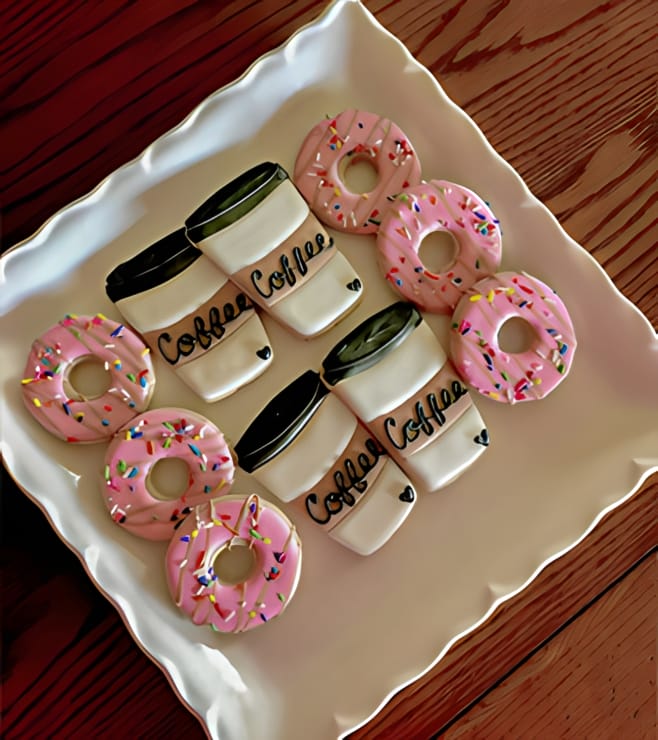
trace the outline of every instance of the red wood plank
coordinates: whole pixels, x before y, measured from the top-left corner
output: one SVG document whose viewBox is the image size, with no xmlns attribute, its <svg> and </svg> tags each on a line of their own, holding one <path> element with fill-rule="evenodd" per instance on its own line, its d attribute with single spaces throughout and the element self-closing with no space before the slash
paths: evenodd
<svg viewBox="0 0 658 740">
<path fill-rule="evenodd" d="M 500 684 L 443 735 L 447 740 L 514 737 L 605 738 L 656 738 L 658 729 L 657 718 L 658 695 L 656 690 L 657 664 L 656 625 L 658 621 L 658 555 L 654 554 Z"/>
<path fill-rule="evenodd" d="M 474 0 L 366 0 L 365 4 L 437 75 L 447 92 L 472 115 L 501 154 L 510 161 L 574 236 L 603 264 L 620 289 L 658 325 L 658 268 L 656 207 L 655 56 L 658 20 L 652 0 L 552 3 L 514 1 L 483 4 Z M 3 249 L 28 236 L 54 211 L 80 196 L 178 122 L 208 94 L 237 77 L 258 56 L 286 40 L 298 26 L 319 14 L 324 0 L 207 3 L 188 1 L 82 3 L 78 1 L 28 4 L 14 0 L 0 7 L 5 42 L 0 52 L 0 191 L 3 195 Z M 111 606 L 93 590 L 77 560 L 63 547 L 34 506 L 3 476 L 2 544 L 0 548 L 3 615 L 3 729 L 6 737 L 88 737 L 111 733 L 155 737 L 202 737 L 200 726 L 180 705 L 158 669 L 137 649 Z M 486 626 L 457 645 L 428 677 L 398 695 L 362 736 L 407 737 L 434 732 L 485 690 L 658 541 L 658 485 L 654 482 L 609 516 L 583 544 L 551 566 L 523 593 L 501 608 Z M 613 618 L 622 624 L 630 615 L 626 601 L 618 600 Z"/>
</svg>

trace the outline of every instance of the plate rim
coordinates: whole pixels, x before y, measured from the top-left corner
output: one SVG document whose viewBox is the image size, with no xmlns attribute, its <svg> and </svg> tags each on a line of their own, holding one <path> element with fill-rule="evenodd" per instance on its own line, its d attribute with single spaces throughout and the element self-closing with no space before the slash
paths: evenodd
<svg viewBox="0 0 658 740">
<path fill-rule="evenodd" d="M 500 162 L 511 171 L 527 197 L 542 206 L 572 247 L 576 247 L 605 277 L 609 288 L 636 313 L 654 336 L 654 349 L 658 349 L 658 339 L 649 320 L 632 301 L 618 289 L 608 274 L 592 255 L 567 234 L 551 211 L 533 195 L 525 182 L 512 166 L 493 148 L 479 128 L 465 111 L 450 99 L 432 73 L 416 60 L 404 44 L 381 24 L 359 0 L 334 0 L 317 17 L 301 26 L 285 41 L 253 61 L 239 77 L 223 86 L 205 98 L 175 126 L 157 138 L 138 155 L 109 174 L 91 190 L 55 212 L 30 236 L 5 250 L 0 259 L 0 284 L 5 282 L 5 266 L 19 250 L 39 248 L 49 229 L 56 229 L 61 220 L 81 206 L 85 206 L 107 187 L 118 174 L 132 167 L 142 166 L 143 161 L 154 155 L 159 144 L 189 127 L 205 108 L 220 95 L 242 84 L 271 58 L 282 54 L 287 47 L 307 31 L 331 22 L 346 6 L 358 6 L 374 29 L 383 33 L 398 45 L 415 65 L 426 74 L 436 89 L 443 95 L 456 112 L 472 123 L 477 134 Z M 432 662 L 416 676 L 394 687 L 368 717 L 358 724 L 340 732 L 340 738 L 369 722 L 400 689 L 413 683 L 432 669 L 456 642 L 477 629 L 489 619 L 500 605 L 525 589 L 544 568 L 580 544 L 606 515 L 632 497 L 650 475 L 658 469 L 658 464 L 644 468 L 638 462 L 638 479 L 636 485 L 619 500 L 600 511 L 585 532 L 574 542 L 549 558 L 544 558 L 527 580 L 518 588 L 493 601 L 481 619 L 450 640 Z M 105 590 L 91 573 L 83 554 L 65 539 L 53 522 L 45 506 L 20 484 L 6 462 L 4 440 L 0 439 L 0 452 L 7 471 L 16 484 L 42 511 L 60 540 L 75 553 L 93 584 L 118 611 L 132 638 L 143 652 L 161 669 L 176 694 L 190 712 L 200 720 L 203 728 L 208 733 L 207 722 L 185 697 L 165 665 L 149 652 L 133 631 L 123 610 L 110 594 Z"/>
</svg>

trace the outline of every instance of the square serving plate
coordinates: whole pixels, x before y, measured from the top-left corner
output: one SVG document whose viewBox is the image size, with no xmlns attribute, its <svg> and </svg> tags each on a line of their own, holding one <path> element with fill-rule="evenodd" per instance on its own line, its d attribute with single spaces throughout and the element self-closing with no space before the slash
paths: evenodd
<svg viewBox="0 0 658 740">
<path fill-rule="evenodd" d="M 95 585 L 116 605 L 137 643 L 164 670 L 181 699 L 199 716 L 213 739 L 331 737 L 346 733 L 375 714 L 395 691 L 429 670 L 457 638 L 479 626 L 501 602 L 525 587 L 546 564 L 579 542 L 605 513 L 628 498 L 658 465 L 658 340 L 646 318 L 618 292 L 598 264 L 569 237 L 508 164 L 496 154 L 474 123 L 446 97 L 434 78 L 357 1 L 337 0 L 314 22 L 297 32 L 284 46 L 258 60 L 239 80 L 208 98 L 186 120 L 100 184 L 93 192 L 58 213 L 35 235 L 0 260 L 2 454 L 11 475 L 44 512 L 61 538 L 78 554 Z M 349 107 L 375 111 L 398 122 L 418 150 L 425 179 L 447 179 L 466 185 L 490 201 L 504 228 L 503 269 L 525 270 L 556 288 L 569 308 L 580 341 L 571 375 L 544 401 L 510 407 L 475 398 L 493 439 L 488 451 L 456 482 L 438 493 L 422 496 L 405 525 L 387 545 L 370 558 L 358 557 L 300 521 L 305 564 L 297 594 L 282 618 L 248 634 L 226 636 L 193 625 L 174 606 L 165 587 L 163 561 L 166 544 L 141 541 L 111 523 L 97 487 L 105 446 L 70 447 L 51 437 L 34 422 L 22 405 L 19 382 L 31 341 L 64 313 L 101 313 L 120 319 L 104 292 L 104 277 L 114 266 L 173 229 L 210 193 L 259 160 L 278 161 L 291 172 L 300 142 L 315 121 Z M 397 299 L 377 271 L 373 238 L 334 234 L 338 244 L 365 280 L 365 298 L 357 311 L 326 335 L 304 344 L 268 321 L 276 361 L 263 377 L 225 401 L 207 406 L 159 363 L 153 406 L 186 406 L 211 418 L 234 441 L 273 393 L 306 368 L 317 368 L 327 349 L 368 314 Z M 263 492 L 245 474 L 239 473 L 234 490 Z M 445 344 L 449 319 L 430 316 L 430 323 Z"/>
</svg>

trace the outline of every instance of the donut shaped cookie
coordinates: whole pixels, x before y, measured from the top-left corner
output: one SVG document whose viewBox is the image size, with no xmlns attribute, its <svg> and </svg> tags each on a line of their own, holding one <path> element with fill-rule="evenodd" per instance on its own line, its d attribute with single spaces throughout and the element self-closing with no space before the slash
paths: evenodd
<svg viewBox="0 0 658 740">
<path fill-rule="evenodd" d="M 531 275 L 503 272 L 480 281 L 460 300 L 453 315 L 451 337 L 451 350 L 454 362 L 463 379 L 482 394 L 503 403 L 540 399 L 550 394 L 569 372 L 576 346 L 574 329 L 565 305 L 552 289 Z M 498 341 L 498 332 L 506 321 L 517 316 L 527 321 L 534 333 L 534 339 L 528 349 L 519 353 L 506 353 L 501 350 Z"/>
<path fill-rule="evenodd" d="M 404 188 L 419 183 L 421 170 L 417 155 L 405 135 L 397 125 L 388 119 L 368 112 L 351 109 L 343 112 L 335 118 L 322 121 L 311 130 L 304 141 L 296 159 L 294 174 L 295 183 L 317 217 L 330 227 L 353 233 L 375 233 L 389 198 Z M 370 162 L 377 171 L 378 180 L 372 191 L 364 194 L 351 192 L 344 183 L 344 173 L 351 164 L 364 160 Z"/>
<path fill-rule="evenodd" d="M 150 540 L 168 540 L 194 506 L 228 491 L 233 481 L 234 465 L 230 450 L 222 434 L 213 423 L 202 416 L 191 411 L 177 408 L 163 408 L 147 411 L 124 426 L 110 443 L 106 452 L 103 474 L 104 499 L 113 520 L 136 535 Z M 184 462 L 188 470 L 187 486 L 182 494 L 173 500 L 159 497 L 150 477 L 155 465 L 164 458 L 178 458 Z"/>
<path fill-rule="evenodd" d="M 171 541 L 166 556 L 166 571 L 170 591 L 175 602 L 197 624 L 208 624 L 218 632 L 243 632 L 262 625 L 280 614 L 294 595 L 301 570 L 301 544 L 294 526 L 277 508 L 254 495 L 246 496 L 231 495 L 199 505 L 186 520 Z M 239 583 L 223 581 L 222 567 L 216 564 L 216 557 L 236 546 L 250 548 L 254 563 L 249 575 Z"/>
<path fill-rule="evenodd" d="M 385 211 L 377 237 L 378 259 L 384 276 L 399 293 L 422 310 L 434 313 L 450 314 L 461 297 L 475 282 L 496 272 L 500 264 L 502 248 L 500 227 L 488 205 L 467 188 L 447 181 L 434 180 L 404 189 Z M 452 234 L 457 246 L 457 252 L 451 264 L 442 273 L 435 273 L 427 269 L 421 260 L 419 250 L 423 239 L 431 232 L 444 231 Z"/>
<path fill-rule="evenodd" d="M 93 316 L 78 316 L 69 314 L 33 342 L 27 361 L 22 382 L 23 398 L 28 410 L 41 425 L 55 436 L 72 443 L 92 443 L 109 439 L 120 427 L 148 407 L 153 391 L 155 379 L 148 348 L 134 332 L 100 314 Z M 88 398 L 75 391 L 70 382 L 70 373 L 77 364 L 92 357 L 101 362 L 109 375 L 109 387 L 100 397 Z"/>
</svg>

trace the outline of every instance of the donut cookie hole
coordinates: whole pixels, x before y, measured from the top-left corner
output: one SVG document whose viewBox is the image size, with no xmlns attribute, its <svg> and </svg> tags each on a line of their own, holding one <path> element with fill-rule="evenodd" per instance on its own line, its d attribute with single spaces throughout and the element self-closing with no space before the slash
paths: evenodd
<svg viewBox="0 0 658 740">
<path fill-rule="evenodd" d="M 188 487 L 190 474 L 188 465 L 183 459 L 175 457 L 159 458 L 152 466 L 146 478 L 146 488 L 153 498 L 162 501 L 174 500 L 182 496 Z"/>
<path fill-rule="evenodd" d="M 258 568 L 258 559 L 256 553 L 246 540 L 240 538 L 236 538 L 219 550 L 213 561 L 213 571 L 222 584 L 232 586 L 249 581 L 255 574 Z"/>
<path fill-rule="evenodd" d="M 536 343 L 537 337 L 536 332 L 528 321 L 518 316 L 514 316 L 507 319 L 500 328 L 497 334 L 497 341 L 498 345 L 502 351 L 508 354 L 521 354 L 533 348 Z"/>
<path fill-rule="evenodd" d="M 110 375 L 103 362 L 93 355 L 85 355 L 73 361 L 64 379 L 64 388 L 69 398 L 78 401 L 93 400 L 98 398 L 107 392 L 111 384 Z"/>
<path fill-rule="evenodd" d="M 339 167 L 339 174 L 342 181 L 347 190 L 354 194 L 369 194 L 376 188 L 379 178 L 379 173 L 377 168 L 372 159 L 366 156 L 352 155 L 354 156 L 345 156 L 341 161 Z"/>
<path fill-rule="evenodd" d="M 459 250 L 459 245 L 453 234 L 448 231 L 439 229 L 428 233 L 422 240 L 418 252 L 421 262 L 428 271 L 436 275 L 443 273 L 450 269 L 456 262 Z"/>
</svg>

